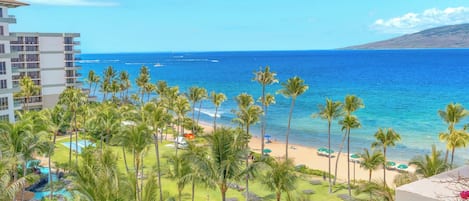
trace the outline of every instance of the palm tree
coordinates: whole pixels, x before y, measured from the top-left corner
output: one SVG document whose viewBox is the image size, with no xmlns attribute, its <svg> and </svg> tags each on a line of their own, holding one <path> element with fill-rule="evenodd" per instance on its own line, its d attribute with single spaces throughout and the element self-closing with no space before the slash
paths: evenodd
<svg viewBox="0 0 469 201">
<path fill-rule="evenodd" d="M 352 115 L 352 113 L 359 109 L 364 107 L 363 100 L 354 95 L 346 95 L 344 103 L 343 110 L 345 114 L 344 118 L 348 116 Z M 335 174 L 333 175 L 337 175 L 337 172 L 339 160 L 342 152 L 342 149 L 346 139 L 348 139 L 348 145 L 347 145 L 349 148 L 349 144 L 350 128 L 352 127 L 344 127 L 344 125 L 342 130 L 345 130 L 339 149 L 337 156 L 335 167 Z M 336 178 L 335 176 L 334 179 L 333 184 L 335 185 L 337 176 Z"/>
<path fill-rule="evenodd" d="M 391 128 L 386 129 L 380 128 L 379 128 L 377 132 L 375 134 L 376 141 L 372 143 L 372 148 L 378 147 L 382 147 L 383 149 L 384 162 L 383 163 L 383 181 L 385 186 L 387 185 L 386 180 L 386 155 L 387 147 L 394 146 L 395 146 L 396 142 L 401 140 L 400 134 L 396 132 Z"/>
<path fill-rule="evenodd" d="M 267 111 L 267 106 L 268 104 L 266 100 L 266 94 L 265 90 L 267 85 L 271 85 L 277 83 L 278 83 L 278 79 L 276 77 L 277 74 L 275 72 L 271 72 L 269 66 L 266 66 L 263 71 L 261 67 L 258 72 L 254 72 L 254 76 L 253 81 L 257 81 L 262 87 L 262 91 L 261 102 L 263 111 Z M 266 125 L 266 115 L 264 112 L 264 114 L 261 118 L 261 150 L 265 149 L 264 148 L 264 140 Z"/>
<path fill-rule="evenodd" d="M 100 148 L 103 149 L 104 142 L 109 142 L 113 135 L 114 135 L 119 131 L 121 127 L 121 123 L 118 111 L 117 112 L 116 107 L 117 106 L 112 103 L 102 103 L 100 109 L 97 114 L 95 114 L 94 120 L 96 123 L 96 128 L 95 128 L 100 135 Z"/>
<path fill-rule="evenodd" d="M 82 155 L 84 162 L 75 167 L 74 171 L 73 188 L 75 196 L 87 200 L 132 200 L 132 196 L 135 200 L 136 193 L 136 189 L 132 188 L 133 185 L 128 181 L 136 182 L 136 178 L 125 178 L 118 172 L 117 165 L 118 158 L 110 149 L 105 149 L 102 151 L 85 151 Z"/>
<path fill-rule="evenodd" d="M 25 110 L 29 110 L 29 106 L 30 98 L 33 96 L 39 95 L 41 90 L 41 87 L 36 85 L 29 76 L 25 76 L 21 78 L 19 82 L 20 91 L 17 93 L 15 93 L 15 97 L 18 98 L 24 99 L 24 108 Z"/>
<path fill-rule="evenodd" d="M 178 128 L 176 133 L 175 134 L 174 139 L 176 150 L 176 156 L 178 152 L 178 146 L 179 146 L 176 139 L 177 137 L 178 136 L 184 133 L 184 120 L 186 113 L 190 111 L 190 106 L 189 102 L 185 96 L 179 95 L 181 96 L 178 96 L 174 103 L 174 110 L 177 116 L 177 124 Z"/>
<path fill-rule="evenodd" d="M 379 184 L 381 182 L 377 182 L 373 181 L 374 182 L 361 182 L 358 186 L 356 191 L 355 192 L 356 196 L 362 193 L 369 193 L 371 198 L 371 196 L 373 196 L 378 198 L 380 198 L 375 200 L 391 201 L 395 201 L 395 194 L 394 189 L 388 187 L 387 185 L 383 186 Z"/>
<path fill-rule="evenodd" d="M 170 120 L 171 116 L 160 106 L 156 103 L 152 102 L 148 102 L 150 103 L 145 104 L 144 109 L 145 112 L 150 113 L 146 116 L 148 116 L 148 121 L 151 126 L 153 135 L 153 140 L 155 147 L 155 151 L 157 163 L 157 172 L 159 191 L 160 197 L 160 201 L 163 201 L 163 197 L 161 181 L 161 175 L 160 158 L 158 142 L 158 131 L 162 128 L 163 128 L 167 121 Z"/>
<path fill-rule="evenodd" d="M 447 150 L 451 150 L 451 159 L 450 163 L 448 167 L 452 167 L 453 166 L 453 162 L 455 150 L 456 148 L 465 147 L 466 147 L 469 142 L 469 134 L 464 130 L 453 130 L 452 134 L 444 133 L 440 133 L 439 135 L 440 141 L 446 142 L 446 146 Z"/>
<path fill-rule="evenodd" d="M 16 181 L 12 181 L 11 175 L 11 171 L 9 171 L 9 167 L 14 166 L 12 167 L 16 167 L 16 166 L 13 161 L 15 160 L 8 158 L 0 158 L 0 200 L 13 200 L 16 194 L 25 186 L 27 182 L 26 177 L 18 178 L 17 177 Z"/>
<path fill-rule="evenodd" d="M 369 177 L 368 182 L 371 182 L 372 174 L 373 171 L 379 168 L 380 165 L 385 161 L 382 152 L 381 152 L 377 150 L 371 150 L 373 151 L 371 154 L 369 150 L 365 148 L 363 153 L 359 156 L 363 159 L 360 164 L 364 169 L 369 171 Z"/>
<path fill-rule="evenodd" d="M 143 174 L 143 167 L 141 173 L 140 168 L 141 160 L 143 156 L 143 153 L 151 142 L 152 138 L 151 137 L 151 133 L 148 126 L 145 122 L 140 122 L 135 126 L 129 126 L 122 129 L 123 135 L 128 144 L 128 149 L 132 150 L 134 156 L 135 174 L 135 178 L 138 178 L 139 173 Z M 141 200 L 141 195 L 137 192 L 141 192 L 142 189 L 138 186 L 138 181 L 136 181 L 135 186 L 137 190 L 136 196 L 136 200 Z"/>
<path fill-rule="evenodd" d="M 445 111 L 441 110 L 438 111 L 438 113 L 441 118 L 444 122 L 448 124 L 448 127 L 449 135 L 452 135 L 455 129 L 456 124 L 460 122 L 461 120 L 469 115 L 469 112 L 460 104 L 450 103 L 452 104 L 448 104 Z M 445 159 L 445 163 L 447 163 L 449 149 L 446 150 Z"/>
<path fill-rule="evenodd" d="M 178 194 L 178 200 L 181 201 L 182 197 L 182 192 L 188 181 L 188 180 L 184 178 L 191 173 L 191 165 L 187 162 L 190 162 L 186 160 L 181 156 L 174 155 L 168 159 L 170 176 L 175 179 L 176 179 Z"/>
<path fill-rule="evenodd" d="M 68 111 L 72 114 L 72 117 L 71 122 L 73 122 L 72 131 L 74 131 L 76 135 L 76 141 L 78 141 L 77 132 L 78 131 L 77 124 L 77 115 L 78 111 L 81 106 L 82 105 L 86 103 L 87 99 L 86 97 L 80 89 L 75 88 L 71 87 L 73 88 L 68 88 L 61 93 L 63 94 L 60 94 L 58 104 L 65 106 Z M 72 132 L 70 132 L 69 159 L 69 164 L 71 167 L 72 139 Z M 75 146 L 76 150 L 78 150 L 78 143 L 76 142 Z M 76 163 L 78 163 L 78 158 L 76 158 Z"/>
<path fill-rule="evenodd" d="M 218 113 L 218 110 L 220 106 L 227 98 L 225 94 L 221 93 L 217 93 L 213 91 L 212 90 L 210 97 L 211 95 L 211 100 L 212 102 L 215 106 L 214 122 L 214 126 L 213 129 L 216 130 L 216 121 Z"/>
<path fill-rule="evenodd" d="M 210 159 L 206 158 L 201 158 L 201 160 L 196 161 L 195 165 L 208 171 L 207 176 L 207 182 L 218 186 L 221 193 L 221 200 L 226 201 L 226 193 L 228 189 L 228 183 L 234 180 L 239 180 L 245 173 L 243 169 L 243 163 L 248 151 L 244 145 L 244 133 L 238 130 L 235 130 L 222 127 L 213 132 L 207 139 L 210 145 L 209 147 Z"/>
<path fill-rule="evenodd" d="M 198 182 L 202 182 L 207 179 L 208 172 L 208 167 L 206 166 L 200 167 L 196 165 L 192 165 L 191 168 L 192 168 L 190 173 L 185 175 L 182 179 L 188 181 L 192 182 L 192 201 L 194 201 L 195 195 L 195 183 Z M 201 146 L 198 146 L 193 143 L 189 143 L 188 147 L 188 151 L 184 153 L 183 158 L 188 164 L 198 164 L 197 160 L 198 161 L 202 161 L 205 160 L 208 156 L 205 147 Z"/>
<path fill-rule="evenodd" d="M 121 89 L 123 96 L 122 94 L 121 98 L 123 101 L 124 102 L 129 102 L 128 91 L 131 87 L 130 77 L 128 72 L 126 71 L 122 71 L 119 76 L 120 84 L 120 91 Z"/>
<path fill-rule="evenodd" d="M 353 128 L 359 128 L 361 125 L 357 117 L 353 115 L 348 115 L 344 117 L 344 119 L 339 122 L 342 126 L 343 124 L 342 130 L 346 130 L 347 136 L 347 156 L 350 156 L 350 130 Z M 347 163 L 348 175 L 347 173 L 348 179 L 348 186 L 349 196 L 351 196 L 350 176 L 350 157 L 347 157 Z"/>
<path fill-rule="evenodd" d="M 239 123 L 244 128 L 246 128 L 246 132 L 244 138 L 245 138 L 244 145 L 247 150 L 248 148 L 248 144 L 251 137 L 250 132 L 250 125 L 252 125 L 258 122 L 259 118 L 262 114 L 262 108 L 259 106 L 253 104 L 254 102 L 252 96 L 247 96 L 244 94 L 242 94 L 237 97 L 238 105 L 238 110 L 236 113 L 237 118 L 234 119 L 234 121 Z M 249 177 L 250 176 L 246 175 L 246 192 L 249 192 Z M 246 169 L 248 169 L 249 165 L 249 157 L 250 156 L 246 155 L 245 164 L 246 162 Z M 249 196 L 246 196 L 246 199 L 249 199 Z M 250 101 L 245 101 L 247 100 L 252 100 Z M 260 151 L 263 152 L 263 150 Z M 248 104 L 246 105 L 243 104 Z"/>
<path fill-rule="evenodd" d="M 317 116 L 328 121 L 328 148 L 330 151 L 331 147 L 331 143 L 330 139 L 331 137 L 331 133 L 330 133 L 332 121 L 340 116 L 341 116 L 342 108 L 342 103 L 339 101 L 334 102 L 332 99 L 326 99 L 326 104 L 324 105 L 319 105 L 319 111 L 317 114 L 313 114 L 313 118 Z M 329 166 L 328 164 L 329 182 L 329 193 L 332 193 L 331 171 L 331 153 L 329 152 L 328 160 Z"/>
<path fill-rule="evenodd" d="M 90 90 L 93 90 L 93 94 L 92 96 L 96 95 L 95 94 L 96 89 L 99 82 L 100 82 L 100 78 L 99 75 L 96 74 L 94 70 L 90 70 L 88 73 L 87 83 L 88 81 L 90 88 Z M 93 84 L 95 85 L 94 90 L 93 88 Z"/>
<path fill-rule="evenodd" d="M 156 84 L 156 87 L 155 92 L 159 95 L 159 99 L 161 100 L 166 92 L 167 88 L 168 90 L 168 86 L 166 82 L 167 81 L 158 80 Z"/>
<path fill-rule="evenodd" d="M 410 163 L 417 166 L 416 169 L 416 173 L 423 175 L 425 177 L 430 177 L 434 175 L 436 175 L 443 172 L 448 168 L 448 164 L 445 163 L 443 158 L 442 157 L 442 151 L 437 150 L 435 145 L 432 145 L 432 151 L 430 155 L 426 154 L 425 156 L 418 156 L 412 159 Z"/>
<path fill-rule="evenodd" d="M 143 102 L 144 95 L 145 91 L 145 86 L 149 84 L 147 83 L 150 83 L 150 76 L 148 67 L 144 66 L 143 65 L 140 69 L 140 73 L 137 79 L 136 80 L 137 86 L 139 87 L 139 91 L 141 95 L 141 101 Z"/>
<path fill-rule="evenodd" d="M 281 201 L 281 193 L 286 192 L 288 196 L 288 200 L 290 200 L 290 192 L 296 189 L 297 176 L 295 173 L 295 168 L 292 160 L 282 160 L 278 161 L 274 159 L 270 159 L 267 163 L 270 167 L 262 181 L 263 184 L 266 185 L 269 190 L 275 191 L 277 201 Z"/>
<path fill-rule="evenodd" d="M 203 99 L 206 98 L 206 90 L 203 88 L 194 86 L 189 88 L 189 92 L 187 96 L 192 105 L 192 121 L 194 122 L 192 126 L 192 133 L 195 133 L 195 125 L 199 124 L 198 123 L 198 121 L 196 124 L 195 116 L 195 111 L 196 103 L 200 102 L 200 106 L 201 106 L 202 102 Z M 198 112 L 200 115 L 200 111 L 201 107 L 200 107 L 199 108 Z"/>
<path fill-rule="evenodd" d="M 103 99 L 106 100 L 107 95 L 110 91 L 111 93 L 111 88 L 112 80 L 114 80 L 117 74 L 117 71 L 114 70 L 112 66 L 109 66 L 105 69 L 104 74 L 103 81 L 101 87 L 101 91 L 102 91 L 104 95 Z"/>
<path fill-rule="evenodd" d="M 287 98 L 291 98 L 292 99 L 291 104 L 288 121 L 288 125 L 286 135 L 286 153 L 285 157 L 287 161 L 288 159 L 288 142 L 290 131 L 291 120 L 295 103 L 297 97 L 302 94 L 308 90 L 308 86 L 304 84 L 304 80 L 297 76 L 294 77 L 289 79 L 285 82 L 281 84 L 283 88 L 277 92 L 281 94 Z"/>
</svg>

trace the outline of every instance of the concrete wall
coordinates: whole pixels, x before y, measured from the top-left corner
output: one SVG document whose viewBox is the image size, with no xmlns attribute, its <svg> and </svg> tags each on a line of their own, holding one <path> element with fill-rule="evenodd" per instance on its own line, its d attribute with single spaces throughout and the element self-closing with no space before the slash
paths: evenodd
<svg viewBox="0 0 469 201">
<path fill-rule="evenodd" d="M 42 36 L 40 37 L 39 38 L 39 49 L 41 52 L 46 51 L 64 51 L 64 41 L 63 37 L 50 37 Z"/>
</svg>

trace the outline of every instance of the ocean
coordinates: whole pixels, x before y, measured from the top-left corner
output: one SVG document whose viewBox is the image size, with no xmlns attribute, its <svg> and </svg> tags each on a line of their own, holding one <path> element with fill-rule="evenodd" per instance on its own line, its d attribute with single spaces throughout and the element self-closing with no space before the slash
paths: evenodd
<svg viewBox="0 0 469 201">
<path fill-rule="evenodd" d="M 378 128 L 394 128 L 401 136 L 403 140 L 390 150 L 388 156 L 396 160 L 408 160 L 415 156 L 430 152 L 432 143 L 443 149 L 446 145 L 438 140 L 438 133 L 446 131 L 447 126 L 438 115 L 438 110 L 444 110 L 447 104 L 453 102 L 462 104 L 469 108 L 469 50 L 440 49 L 438 50 L 362 50 L 358 51 L 340 50 L 312 51 L 261 51 L 239 52 L 182 52 L 160 53 L 80 54 L 83 80 L 91 68 L 101 75 L 105 67 L 112 66 L 119 71 L 128 71 L 132 80 L 136 78 L 142 65 L 148 66 L 151 73 L 151 80 L 154 84 L 159 80 L 166 80 L 170 86 L 179 86 L 181 92 L 186 92 L 190 86 L 204 87 L 209 91 L 224 92 L 228 98 L 221 106 L 217 122 L 226 125 L 233 125 L 231 121 L 234 117 L 232 110 L 236 108 L 235 96 L 246 91 L 257 99 L 261 94 L 261 86 L 253 80 L 254 72 L 267 65 L 277 74 L 281 83 L 294 76 L 301 77 L 309 87 L 308 91 L 297 98 L 291 125 L 290 143 L 318 147 L 327 146 L 327 121 L 311 117 L 318 112 L 318 104 L 324 104 L 327 98 L 343 101 L 346 95 L 353 94 L 363 99 L 365 107 L 355 113 L 360 120 L 362 127 L 351 131 L 351 151 L 360 152 L 374 141 L 374 134 Z M 285 141 L 285 136 L 291 99 L 286 98 L 275 92 L 281 88 L 280 84 L 267 86 L 267 91 L 276 95 L 276 104 L 269 107 L 267 118 L 267 133 L 277 140 Z M 201 121 L 212 123 L 214 114 L 214 105 L 209 101 L 204 101 L 202 110 Z M 337 151 L 341 140 L 342 132 L 338 123 L 334 122 L 332 126 L 332 146 Z M 460 164 L 469 158 L 467 150 L 457 149 L 455 161 Z M 258 123 L 253 129 L 254 136 L 260 134 Z M 469 117 L 460 123 L 459 127 L 469 122 Z M 133 81 L 132 93 L 137 91 L 136 85 Z"/>
</svg>

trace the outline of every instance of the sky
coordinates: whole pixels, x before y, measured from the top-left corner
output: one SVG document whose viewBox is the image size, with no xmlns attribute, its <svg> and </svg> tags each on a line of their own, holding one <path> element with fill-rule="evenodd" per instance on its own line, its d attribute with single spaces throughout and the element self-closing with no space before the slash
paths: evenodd
<svg viewBox="0 0 469 201">
<path fill-rule="evenodd" d="M 362 0 L 356 1 L 346 0 L 174 0 L 20 0 L 31 5 L 8 10 L 17 17 L 17 24 L 11 25 L 9 30 L 17 32 L 72 32 L 80 33 L 81 49 L 83 53 L 155 52 L 208 51 L 292 50 L 306 50 L 333 49 L 387 39 L 433 27 L 452 24 L 469 23 L 469 1 L 459 0 Z"/>
</svg>

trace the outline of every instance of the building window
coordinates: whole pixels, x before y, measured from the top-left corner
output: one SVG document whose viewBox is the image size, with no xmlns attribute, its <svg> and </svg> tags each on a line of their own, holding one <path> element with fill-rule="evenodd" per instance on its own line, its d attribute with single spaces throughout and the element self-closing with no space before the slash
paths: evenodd
<svg viewBox="0 0 469 201">
<path fill-rule="evenodd" d="M 5 53 L 5 44 L 0 44 L 0 53 Z"/>
<path fill-rule="evenodd" d="M 6 73 L 6 62 L 0 62 L 0 75 L 5 75 Z"/>
<path fill-rule="evenodd" d="M 8 97 L 1 97 L 0 100 L 0 110 L 7 110 L 8 108 Z M 8 118 L 8 115 L 7 116 Z"/>
<path fill-rule="evenodd" d="M 1 115 L 0 117 L 0 121 L 9 121 L 9 116 L 7 115 Z"/>
<path fill-rule="evenodd" d="M 0 89 L 3 89 L 7 88 L 7 80 L 0 80 Z"/>
<path fill-rule="evenodd" d="M 4 27 L 2 26 L 0 26 L 0 35 L 3 36 L 4 36 Z"/>
<path fill-rule="evenodd" d="M 64 37 L 64 44 L 73 44 L 73 37 Z"/>
<path fill-rule="evenodd" d="M 38 44 L 38 40 L 37 37 L 25 37 L 25 43 L 28 44 Z"/>
<path fill-rule="evenodd" d="M 3 17 L 3 8 L 0 8 L 0 17 Z"/>
</svg>

